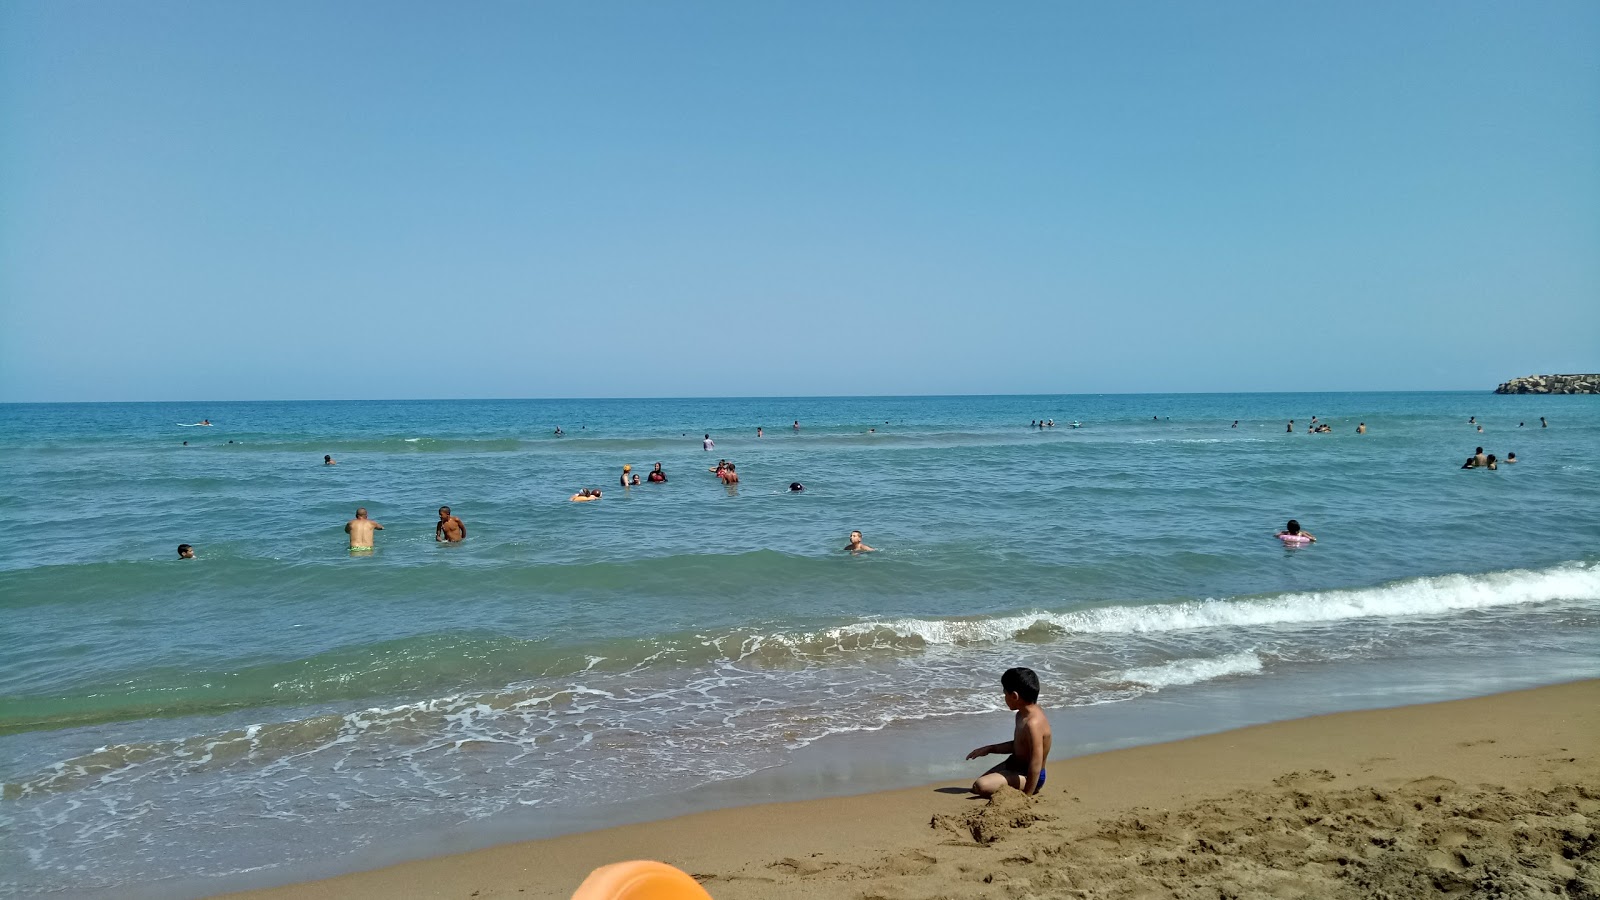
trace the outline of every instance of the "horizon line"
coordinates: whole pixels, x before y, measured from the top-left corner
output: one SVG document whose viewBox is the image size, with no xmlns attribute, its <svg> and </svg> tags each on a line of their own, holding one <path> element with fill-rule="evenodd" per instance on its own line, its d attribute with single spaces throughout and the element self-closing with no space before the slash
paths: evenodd
<svg viewBox="0 0 1600 900">
<path fill-rule="evenodd" d="M 411 403 L 434 402 L 547 402 L 588 401 L 603 402 L 630 401 L 733 400 L 829 400 L 852 399 L 930 399 L 953 398 L 1151 396 L 1192 395 L 1388 394 L 1395 393 L 1495 393 L 1494 389 L 1457 388 L 1449 389 L 1323 390 L 1270 391 L 1109 391 L 1070 393 L 943 393 L 921 394 L 763 394 L 741 395 L 616 396 L 520 397 L 409 397 L 204 399 L 106 400 L 0 400 L 0 406 L 126 404 L 338 403 L 387 402 Z M 1528 396 L 1566 396 L 1529 394 Z"/>
</svg>

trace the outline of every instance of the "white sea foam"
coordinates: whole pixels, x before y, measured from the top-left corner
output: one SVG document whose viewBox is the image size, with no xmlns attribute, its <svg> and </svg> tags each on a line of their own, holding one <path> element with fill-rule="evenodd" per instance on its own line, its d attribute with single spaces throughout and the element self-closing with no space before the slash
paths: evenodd
<svg viewBox="0 0 1600 900">
<path fill-rule="evenodd" d="M 1044 629 L 1067 633 L 1156 633 L 1210 628 L 1332 622 L 1373 617 L 1411 617 L 1566 600 L 1600 601 L 1600 564 L 1574 563 L 1538 571 L 1518 570 L 1473 575 L 1457 574 L 1404 580 L 1375 587 L 1285 594 L 1256 598 L 1211 599 L 1160 604 L 1120 605 L 1063 613 L 1042 612 L 969 620 L 904 619 L 861 622 L 791 639 L 837 643 L 885 631 L 934 645 L 1006 641 L 1026 632 Z"/>
<path fill-rule="evenodd" d="M 1243 651 L 1238 653 L 1212 658 L 1190 658 L 1174 660 L 1161 665 L 1130 669 L 1113 676 L 1109 679 L 1132 682 L 1158 688 L 1193 684 L 1230 676 L 1259 674 L 1263 667 L 1262 659 L 1253 651 Z"/>
</svg>

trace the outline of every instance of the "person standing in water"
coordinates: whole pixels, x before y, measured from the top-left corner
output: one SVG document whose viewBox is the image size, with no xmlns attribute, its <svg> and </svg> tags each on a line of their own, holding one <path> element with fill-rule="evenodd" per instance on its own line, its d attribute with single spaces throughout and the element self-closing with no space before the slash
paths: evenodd
<svg viewBox="0 0 1600 900">
<path fill-rule="evenodd" d="M 453 516 L 448 506 L 441 506 L 438 511 L 439 521 L 436 525 L 435 542 L 446 542 L 453 543 L 463 541 L 466 535 L 466 529 L 464 523 L 460 518 Z"/>
<path fill-rule="evenodd" d="M 862 533 L 858 530 L 850 532 L 849 544 L 843 549 L 852 553 L 869 552 L 875 552 L 875 548 L 865 545 L 862 539 Z"/>
<path fill-rule="evenodd" d="M 715 445 L 708 432 L 704 436 L 702 445 L 704 451 L 708 452 L 714 449 Z"/>
<path fill-rule="evenodd" d="M 368 512 L 366 508 L 357 508 L 355 518 L 346 523 L 344 530 L 349 536 L 349 551 L 370 551 L 374 549 L 375 543 L 374 531 L 383 530 L 384 526 L 368 518 Z"/>
</svg>

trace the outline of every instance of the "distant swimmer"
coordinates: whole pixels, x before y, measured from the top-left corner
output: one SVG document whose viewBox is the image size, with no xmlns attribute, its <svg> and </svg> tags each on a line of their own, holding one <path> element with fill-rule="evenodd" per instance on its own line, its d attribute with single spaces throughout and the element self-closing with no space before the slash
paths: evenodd
<svg viewBox="0 0 1600 900">
<path fill-rule="evenodd" d="M 1542 429 L 1548 427 L 1545 417 L 1541 416 L 1540 419 Z"/>
<path fill-rule="evenodd" d="M 466 527 L 463 521 L 452 514 L 449 506 L 441 506 L 438 511 L 439 521 L 436 525 L 435 542 L 446 542 L 453 543 L 462 541 L 466 536 Z"/>
<path fill-rule="evenodd" d="M 565 433 L 559 425 L 554 429 L 554 436 L 564 436 Z"/>
<path fill-rule="evenodd" d="M 1474 468 L 1487 467 L 1488 459 L 1481 446 L 1475 449 L 1474 455 L 1468 458 L 1461 468 L 1465 469 Z"/>
<path fill-rule="evenodd" d="M 1231 426 L 1231 428 L 1236 429 L 1238 426 L 1238 420 L 1234 420 Z"/>
<path fill-rule="evenodd" d="M 1356 430 L 1356 434 L 1363 435 L 1367 433 L 1367 427 L 1364 422 L 1359 424 Z"/>
<path fill-rule="evenodd" d="M 1519 422 L 1519 428 L 1525 427 L 1525 422 Z"/>
<path fill-rule="evenodd" d="M 1508 464 L 1514 464 L 1518 462 L 1517 457 L 1515 452 L 1510 452 L 1504 462 Z"/>
<path fill-rule="evenodd" d="M 1475 416 L 1471 416 L 1470 418 L 1469 416 L 1468 424 L 1476 424 L 1475 420 Z"/>
<path fill-rule="evenodd" d="M 1476 432 L 1482 434 L 1484 430 L 1481 424 L 1476 427 Z"/>
<path fill-rule="evenodd" d="M 763 428 L 758 426 L 757 431 L 757 437 L 760 438 L 764 437 Z"/>
<path fill-rule="evenodd" d="M 1496 456 L 1493 454 L 1489 454 L 1485 464 L 1486 469 L 1493 471 L 1498 469 L 1498 462 Z"/>
<path fill-rule="evenodd" d="M 704 436 L 702 444 L 704 451 L 709 452 L 715 448 L 715 443 L 707 432 Z"/>
<path fill-rule="evenodd" d="M 656 462 L 653 469 L 648 476 L 648 481 L 655 483 L 664 483 L 668 481 L 667 477 L 662 469 L 662 463 Z"/>
<path fill-rule="evenodd" d="M 200 425 L 205 426 L 213 426 L 209 419 L 203 419 Z"/>
<path fill-rule="evenodd" d="M 1287 425 L 1286 432 L 1289 433 L 1293 433 L 1294 429 L 1294 420 L 1289 420 Z"/>
<path fill-rule="evenodd" d="M 795 420 L 792 427 L 794 431 L 800 431 L 800 426 L 798 420 Z"/>
<path fill-rule="evenodd" d="M 585 488 L 568 498 L 572 502 L 585 502 L 602 499 L 602 492 L 598 489 L 592 489 Z"/>
<path fill-rule="evenodd" d="M 196 558 L 194 549 L 191 544 L 184 543 L 177 546 L 177 554 L 180 559 L 192 559 Z"/>
<path fill-rule="evenodd" d="M 1052 418 L 1046 421 L 1046 427 L 1055 428 L 1055 424 Z"/>
<path fill-rule="evenodd" d="M 622 472 L 620 478 L 620 485 L 626 488 L 630 485 L 629 473 L 631 472 L 631 465 L 623 465 Z"/>
<path fill-rule="evenodd" d="M 383 530 L 384 526 L 368 518 L 368 511 L 364 508 L 357 508 L 355 518 L 346 523 L 344 530 L 349 536 L 349 550 L 354 551 L 372 551 L 375 545 L 374 532 L 378 530 Z"/>
<path fill-rule="evenodd" d="M 708 468 L 708 471 L 719 477 L 721 476 L 723 470 L 727 467 L 728 463 L 727 459 L 719 459 L 718 463 L 713 467 Z"/>
<path fill-rule="evenodd" d="M 724 484 L 731 485 L 739 483 L 739 478 L 734 463 L 728 463 L 719 475 L 720 478 Z"/>
<path fill-rule="evenodd" d="M 803 484 L 796 482 L 792 482 L 789 486 L 788 490 L 792 493 L 799 493 L 805 490 Z M 1511 462 L 1515 460 L 1507 460 Z"/>
<path fill-rule="evenodd" d="M 1285 529 L 1276 533 L 1276 537 L 1287 545 L 1313 543 L 1318 540 L 1308 532 L 1303 531 L 1297 520 L 1292 519 L 1287 522 Z"/>
<path fill-rule="evenodd" d="M 865 545 L 862 540 L 862 534 L 859 530 L 850 532 L 849 544 L 843 549 L 852 553 L 867 552 L 874 552 L 875 548 Z"/>
<path fill-rule="evenodd" d="M 324 455 L 324 465 L 326 466 L 337 465 L 336 461 L 329 455 Z"/>
</svg>

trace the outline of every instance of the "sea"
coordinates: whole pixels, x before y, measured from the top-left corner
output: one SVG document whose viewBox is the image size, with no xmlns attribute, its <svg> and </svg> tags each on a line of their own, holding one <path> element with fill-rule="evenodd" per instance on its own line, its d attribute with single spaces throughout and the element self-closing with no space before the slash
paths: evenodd
<svg viewBox="0 0 1600 900">
<path fill-rule="evenodd" d="M 1437 392 L 567 400 L 138 403 L 0 406 L 0 637 L 0 894 L 179 898 L 365 868 L 412 857 L 731 804 L 970 780 L 981 768 L 965 752 L 1010 733 L 998 678 L 1011 665 L 1035 669 L 1056 731 L 1055 758 L 1300 715 L 1472 696 L 1600 675 L 1600 397 Z M 371 554 L 351 554 L 342 528 L 360 506 L 384 527 Z M 462 544 L 434 541 L 441 504 L 467 524 Z M 622 466 L 642 475 L 659 461 L 669 481 L 623 489 Z M 1293 517 L 1318 541 L 1289 548 L 1273 536 Z M 736 462 L 740 483 L 726 487 L 708 471 L 721 457 Z M 1477 446 L 1515 464 L 1462 470 Z M 852 529 L 876 552 L 843 551 Z M 568 502 L 583 487 L 603 489 L 599 502 Z M 1313 415 L 1332 433 L 1306 433 Z"/>
</svg>

